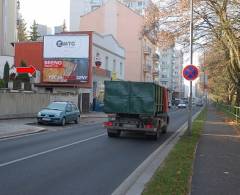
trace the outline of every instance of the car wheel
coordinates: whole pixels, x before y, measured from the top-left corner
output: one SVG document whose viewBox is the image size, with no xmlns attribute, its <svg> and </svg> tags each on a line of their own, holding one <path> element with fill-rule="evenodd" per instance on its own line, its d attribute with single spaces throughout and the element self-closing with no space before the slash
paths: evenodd
<svg viewBox="0 0 240 195">
<path fill-rule="evenodd" d="M 75 119 L 75 124 L 78 124 L 80 120 L 80 116 L 77 116 L 76 121 Z"/>
<path fill-rule="evenodd" d="M 66 122 L 66 119 L 64 117 L 61 122 L 61 125 L 64 126 L 65 126 Z"/>
</svg>

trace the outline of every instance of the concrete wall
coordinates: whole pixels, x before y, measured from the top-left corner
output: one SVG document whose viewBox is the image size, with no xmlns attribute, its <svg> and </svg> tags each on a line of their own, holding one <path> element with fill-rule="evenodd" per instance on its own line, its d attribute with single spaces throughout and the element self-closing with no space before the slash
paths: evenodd
<svg viewBox="0 0 240 195">
<path fill-rule="evenodd" d="M 50 99 L 51 103 L 53 101 L 70 101 L 74 103 L 78 106 L 78 95 L 73 95 L 57 94 L 50 94 Z"/>
<path fill-rule="evenodd" d="M 59 100 L 66 101 L 71 101 L 78 105 L 78 97 L 77 95 L 55 94 L 49 94 L 45 93 L 41 94 L 22 92 L 0 92 L 0 119 L 9 118 L 13 118 L 32 117 L 36 117 L 37 112 L 38 112 L 43 108 L 47 106 L 51 101 L 61 101 Z"/>
</svg>

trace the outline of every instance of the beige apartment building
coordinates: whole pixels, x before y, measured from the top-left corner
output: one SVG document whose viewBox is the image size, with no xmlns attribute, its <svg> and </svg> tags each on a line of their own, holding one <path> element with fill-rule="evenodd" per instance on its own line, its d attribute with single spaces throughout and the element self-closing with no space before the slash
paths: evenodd
<svg viewBox="0 0 240 195">
<path fill-rule="evenodd" d="M 125 55 L 126 59 L 125 64 L 125 80 L 136 81 L 145 81 L 152 82 L 155 76 L 157 79 L 156 73 L 158 73 L 157 67 L 155 67 L 154 59 L 155 55 L 156 48 L 154 44 L 141 34 L 144 22 L 144 18 L 136 12 L 132 10 L 125 5 L 116 0 L 109 0 L 108 2 L 95 10 L 85 15 L 81 16 L 80 31 L 88 30 L 97 32 L 101 34 L 112 34 L 117 40 L 125 49 Z"/>
<path fill-rule="evenodd" d="M 15 0 L 0 0 L 0 78 L 2 78 L 3 70 L 5 63 L 7 62 L 11 65 L 13 64 L 13 60 L 14 50 L 11 44 L 17 40 L 17 32 L 16 28 L 17 14 L 17 1 Z"/>
<path fill-rule="evenodd" d="M 16 27 L 17 17 L 16 0 L 0 0 L 0 55 L 9 56 L 13 56 L 13 48 L 10 43 L 16 41 L 17 34 Z"/>
</svg>

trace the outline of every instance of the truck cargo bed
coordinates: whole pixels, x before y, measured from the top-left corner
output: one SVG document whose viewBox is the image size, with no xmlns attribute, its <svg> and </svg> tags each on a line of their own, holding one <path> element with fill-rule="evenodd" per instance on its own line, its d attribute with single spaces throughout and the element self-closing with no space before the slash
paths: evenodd
<svg viewBox="0 0 240 195">
<path fill-rule="evenodd" d="M 152 83 L 142 82 L 120 81 L 105 81 L 104 107 L 104 113 L 113 113 L 132 114 L 151 115 L 155 115 L 156 113 L 160 113 L 167 112 L 167 93 L 166 89 L 156 84 Z"/>
</svg>

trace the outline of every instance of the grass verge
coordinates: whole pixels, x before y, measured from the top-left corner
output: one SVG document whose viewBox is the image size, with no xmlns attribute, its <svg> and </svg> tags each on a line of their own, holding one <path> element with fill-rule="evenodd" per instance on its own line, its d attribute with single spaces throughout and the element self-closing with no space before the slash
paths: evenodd
<svg viewBox="0 0 240 195">
<path fill-rule="evenodd" d="M 233 122 L 234 122 L 235 125 L 238 129 L 240 126 L 240 120 L 238 117 L 238 123 L 235 121 L 237 121 L 235 116 L 233 114 L 221 107 L 217 107 L 217 109 L 220 113 L 221 111 L 227 118 L 229 122 L 229 120 Z"/>
<path fill-rule="evenodd" d="M 193 163 L 195 156 L 195 150 L 202 131 L 204 122 L 206 118 L 206 110 L 203 110 L 198 117 L 192 124 L 192 137 L 186 135 L 182 136 L 178 142 L 168 156 L 164 162 L 163 166 L 158 169 L 155 174 L 151 180 L 146 186 L 145 191 L 144 189 L 143 195 L 186 195 L 189 193 L 190 187 L 189 183 L 192 175 L 192 171 Z"/>
</svg>

